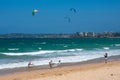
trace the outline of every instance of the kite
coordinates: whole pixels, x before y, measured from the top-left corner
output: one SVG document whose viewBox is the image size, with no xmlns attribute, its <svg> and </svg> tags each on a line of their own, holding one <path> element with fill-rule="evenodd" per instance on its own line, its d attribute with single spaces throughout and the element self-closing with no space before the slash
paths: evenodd
<svg viewBox="0 0 120 80">
<path fill-rule="evenodd" d="M 38 13 L 38 10 L 36 9 L 35 8 L 32 12 L 33 17 L 35 14 L 36 13 Z"/>
<path fill-rule="evenodd" d="M 75 14 L 77 12 L 75 8 L 70 8 L 70 11 L 73 11 Z"/>
</svg>

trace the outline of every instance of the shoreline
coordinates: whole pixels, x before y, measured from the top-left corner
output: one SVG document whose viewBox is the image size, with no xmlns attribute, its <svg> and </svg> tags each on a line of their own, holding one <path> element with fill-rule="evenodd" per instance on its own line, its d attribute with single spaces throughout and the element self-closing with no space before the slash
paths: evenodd
<svg viewBox="0 0 120 80">
<path fill-rule="evenodd" d="M 34 66 L 30 68 L 26 67 L 28 66 L 24 67 L 9 69 L 1 69 L 0 72 L 0 76 L 4 76 L 18 73 L 23 72 L 33 71 L 42 70 L 46 70 L 50 69 L 49 65 L 42 65 L 38 66 Z M 89 61 L 75 62 L 67 63 L 63 63 L 57 67 L 52 68 L 54 69 L 57 68 L 61 68 L 75 66 L 79 66 L 91 64 L 104 63 L 104 58 L 96 58 L 98 59 L 87 60 Z M 115 61 L 120 61 L 120 55 L 118 56 L 113 56 L 109 57 L 108 62 Z"/>
<path fill-rule="evenodd" d="M 82 80 L 80 79 L 85 80 L 90 80 L 88 79 L 95 80 L 120 80 L 120 71 L 119 73 L 120 67 L 120 57 L 119 59 L 115 57 L 113 57 L 108 60 L 108 63 L 105 63 L 103 58 L 94 60 L 87 61 L 76 63 L 67 63 L 63 64 L 60 66 L 55 68 L 49 69 L 47 65 L 46 67 L 44 66 L 42 67 L 38 66 L 33 68 L 25 69 L 27 68 L 12 69 L 10 70 L 15 72 L 3 75 L 0 75 L 0 80 Z"/>
<path fill-rule="evenodd" d="M 88 79 L 95 80 L 120 80 L 120 71 L 119 73 L 120 67 L 120 60 L 116 59 L 118 60 L 112 60 L 107 63 L 107 64 L 102 61 L 94 63 L 94 60 L 93 63 L 89 63 L 89 62 L 79 65 L 80 64 L 74 65 L 59 67 L 51 69 L 47 69 L 33 70 L 33 69 L 28 71 L 18 72 L 11 74 L 0 76 L 0 80 L 90 80 Z"/>
</svg>

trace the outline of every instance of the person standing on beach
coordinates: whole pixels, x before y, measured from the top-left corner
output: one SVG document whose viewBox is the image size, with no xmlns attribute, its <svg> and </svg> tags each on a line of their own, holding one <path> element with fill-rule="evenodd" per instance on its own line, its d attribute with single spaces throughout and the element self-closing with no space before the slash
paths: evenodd
<svg viewBox="0 0 120 80">
<path fill-rule="evenodd" d="M 52 59 L 49 63 L 50 68 L 52 68 L 52 63 L 53 65 L 52 61 Z"/>
<path fill-rule="evenodd" d="M 108 53 L 105 53 L 104 56 L 105 59 L 105 63 L 107 63 L 108 55 Z"/>
<path fill-rule="evenodd" d="M 59 60 L 58 63 L 59 66 L 61 64 L 61 60 Z"/>
</svg>

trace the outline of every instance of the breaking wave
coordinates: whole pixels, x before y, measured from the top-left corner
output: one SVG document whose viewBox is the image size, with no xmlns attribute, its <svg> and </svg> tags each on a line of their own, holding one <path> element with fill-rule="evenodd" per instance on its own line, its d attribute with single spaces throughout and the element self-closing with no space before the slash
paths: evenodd
<svg viewBox="0 0 120 80">
<path fill-rule="evenodd" d="M 24 56 L 25 55 L 32 56 L 44 54 L 53 53 L 64 53 L 69 52 L 82 51 L 84 49 L 69 49 L 65 50 L 43 50 L 36 52 L 31 52 L 17 53 L 1 53 L 8 56 Z"/>
</svg>

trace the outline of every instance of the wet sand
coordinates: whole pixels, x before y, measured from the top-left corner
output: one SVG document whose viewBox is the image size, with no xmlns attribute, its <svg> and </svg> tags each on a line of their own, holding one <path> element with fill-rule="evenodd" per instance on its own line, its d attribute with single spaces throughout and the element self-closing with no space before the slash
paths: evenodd
<svg viewBox="0 0 120 80">
<path fill-rule="evenodd" d="M 106 64 L 105 65 L 104 60 L 91 60 L 91 61 L 79 63 L 71 63 L 63 64 L 56 68 L 49 69 L 49 66 L 40 67 L 26 68 L 19 68 L 16 72 L 15 69 L 10 69 L 15 72 L 9 74 L 3 75 L 0 76 L 0 80 L 120 80 L 120 60 L 111 60 Z"/>
</svg>

